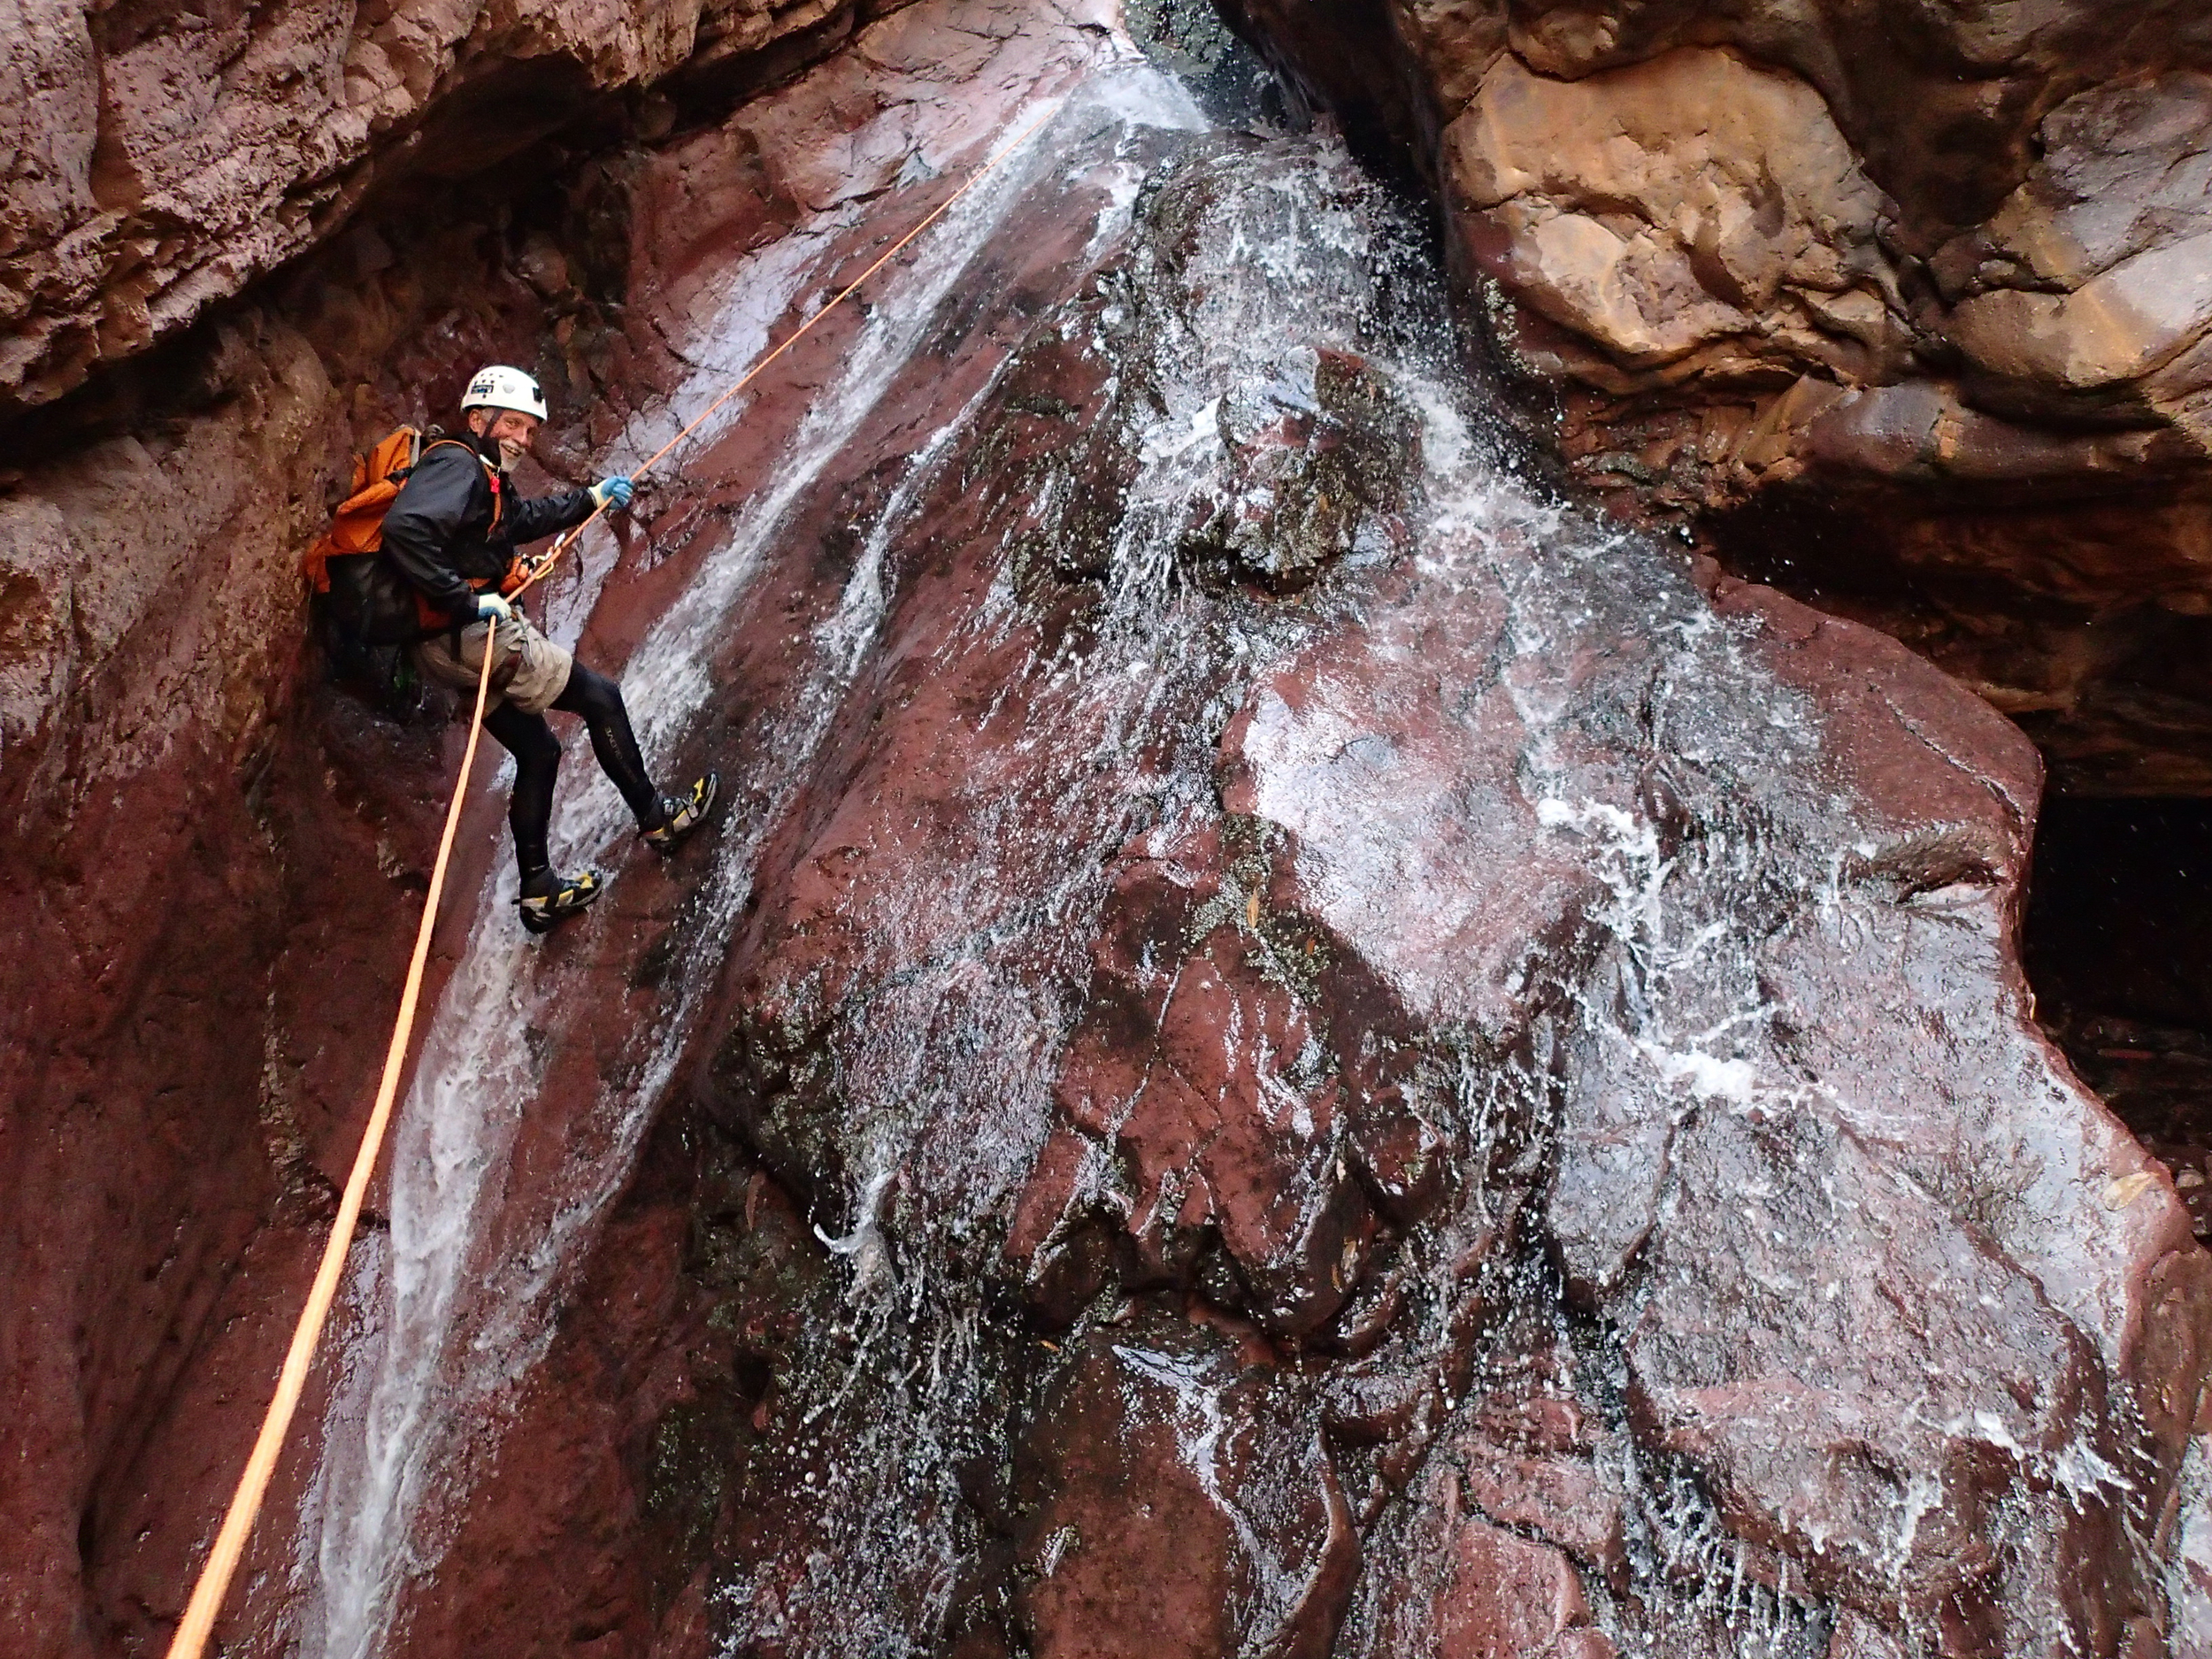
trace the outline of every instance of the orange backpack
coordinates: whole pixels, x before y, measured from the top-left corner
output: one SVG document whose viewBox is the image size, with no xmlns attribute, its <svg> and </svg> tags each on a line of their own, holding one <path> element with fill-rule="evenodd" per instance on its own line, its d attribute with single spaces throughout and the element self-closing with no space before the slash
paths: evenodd
<svg viewBox="0 0 2212 1659">
<path fill-rule="evenodd" d="M 305 554 L 303 569 L 315 593 L 328 594 L 330 588 L 329 561 L 334 557 L 373 555 L 381 550 L 381 526 L 391 503 L 428 447 L 461 440 L 440 436 L 425 442 L 425 434 L 411 426 L 400 426 L 356 458 L 351 493 L 334 510 L 329 529 Z M 492 527 L 495 529 L 503 511 L 499 490 L 495 488 Z"/>
</svg>

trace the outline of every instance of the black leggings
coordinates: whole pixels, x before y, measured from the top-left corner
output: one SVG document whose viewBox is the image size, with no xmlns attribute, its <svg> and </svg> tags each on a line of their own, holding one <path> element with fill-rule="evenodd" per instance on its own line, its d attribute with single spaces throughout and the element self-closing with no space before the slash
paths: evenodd
<svg viewBox="0 0 2212 1659">
<path fill-rule="evenodd" d="M 542 715 L 523 713 L 504 702 L 484 717 L 484 727 L 516 758 L 517 772 L 511 802 L 510 819 L 520 872 L 526 886 L 549 871 L 548 837 L 554 787 L 563 748 Z M 550 707 L 584 718 L 597 760 L 643 828 L 657 827 L 662 817 L 659 796 L 646 771 L 618 685 L 580 663 L 575 663 L 565 685 Z"/>
</svg>

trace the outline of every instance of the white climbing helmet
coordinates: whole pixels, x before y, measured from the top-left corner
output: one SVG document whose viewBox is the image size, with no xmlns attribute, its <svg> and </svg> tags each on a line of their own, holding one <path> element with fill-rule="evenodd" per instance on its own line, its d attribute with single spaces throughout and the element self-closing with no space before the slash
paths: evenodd
<svg viewBox="0 0 2212 1659">
<path fill-rule="evenodd" d="M 480 406 L 529 414 L 541 421 L 548 419 L 548 410 L 536 378 L 512 366 L 495 365 L 481 368 L 470 381 L 461 404 L 464 413 Z"/>
</svg>

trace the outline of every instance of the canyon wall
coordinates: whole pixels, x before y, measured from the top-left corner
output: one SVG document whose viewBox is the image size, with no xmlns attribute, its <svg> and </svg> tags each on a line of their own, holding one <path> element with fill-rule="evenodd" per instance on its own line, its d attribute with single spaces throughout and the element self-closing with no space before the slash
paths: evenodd
<svg viewBox="0 0 2212 1659">
<path fill-rule="evenodd" d="M 588 0 L 490 6 L 407 0 L 366 6 L 217 4 L 188 10 L 138 0 L 96 5 L 29 0 L 13 6 L 0 90 L 9 125 L 0 314 L 12 336 L 0 359 L 0 412 L 44 403 L 185 327 L 221 301 L 342 229 L 365 201 L 426 180 L 477 180 L 598 104 L 626 103 L 648 129 L 672 125 L 680 100 L 722 100 L 788 72 L 849 33 L 858 8 L 846 0 L 689 0 L 653 7 Z"/>
<path fill-rule="evenodd" d="M 641 856 L 580 745 L 567 762 L 557 849 L 616 878 L 593 915 L 536 947 L 515 932 L 496 780 L 472 803 L 412 1085 L 322 1364 L 220 1633 L 229 1653 L 359 1655 L 2197 1655 L 2212 1644 L 2212 1479 L 2203 1390 L 2212 1282 L 2175 1187 L 2042 1037 L 2017 941 L 2043 767 L 2017 728 L 1922 657 L 1557 492 L 1508 394 L 1555 387 L 1567 456 L 1632 518 L 1693 506 L 1731 560 L 1796 554 L 1795 498 L 2022 593 L 2023 526 L 2110 521 L 2128 580 L 2185 620 L 2185 582 L 2143 573 L 2198 532 L 2200 329 L 2078 386 L 1996 346 L 2004 324 L 2066 362 L 2142 317 L 2107 299 L 2191 238 L 2193 18 L 2052 5 L 2021 40 L 1947 12 L 1302 4 L 1240 17 L 1369 157 L 1426 177 L 1450 209 L 1450 256 L 1326 134 L 1286 129 L 1194 9 L 1078 5 L 922 0 L 909 7 L 30 8 L 7 62 L 31 111 L 9 165 L 12 460 L 0 480 L 0 834 L 34 887 L 8 962 L 0 1349 L 19 1453 L 0 1486 L 0 1641 L 70 1659 L 159 1651 L 244 1453 L 365 1108 L 458 735 L 442 703 L 372 709 L 310 642 L 295 567 L 355 448 L 401 419 L 440 419 L 479 361 L 532 365 L 556 409 L 530 487 L 633 464 L 1038 115 L 1028 146 L 722 418 L 542 598 L 546 623 L 625 682 L 663 774 L 721 767 L 731 801 L 718 833 L 664 870 Z M 2089 443 L 2023 503 L 2018 472 L 1875 465 L 1833 434 L 1915 397 L 1990 445 Z M 1453 330 L 1447 282 L 1506 361 L 1496 382 Z M 1955 656 L 1879 583 L 1863 604 Z M 2152 778 L 2200 755 L 2179 715 Z"/>
<path fill-rule="evenodd" d="M 628 149 L 718 112 L 834 47 L 859 16 L 855 7 L 105 7 L 37 4 L 9 11 L 0 280 L 10 336 L 3 378 L 11 456 L 0 477 L 0 844 L 22 887 L 0 977 L 5 1203 L 0 1368 L 14 1409 L 0 1524 L 13 1541 L 0 1584 L 0 1646 L 27 1655 L 142 1651 L 174 1615 L 257 1417 L 367 1106 L 457 749 L 435 719 L 399 726 L 326 688 L 309 637 L 297 559 L 344 485 L 352 453 L 400 421 L 449 420 L 459 386 L 486 359 L 533 365 L 562 412 L 539 457 L 568 475 L 673 362 L 649 333 L 621 329 Z M 312 1468 L 311 1442 L 285 1471 L 288 1491 Z M 803 209 L 771 190 L 766 221 Z"/>
<path fill-rule="evenodd" d="M 1050 154 L 992 194 L 1000 228 L 943 288 L 914 282 L 808 347 L 792 378 L 855 419 L 775 519 L 758 516 L 751 420 L 696 461 L 674 541 L 697 570 L 629 659 L 649 684 L 677 660 L 711 687 L 685 750 L 755 780 L 712 878 L 679 899 L 625 885 L 526 1000 L 588 983 L 684 1026 L 682 1078 L 488 1466 L 390 1614 L 396 1651 L 457 1655 L 493 1628 L 521 1651 L 1042 1654 L 1703 1655 L 2198 1651 L 2205 1263 L 2168 1176 L 2074 1080 L 2032 1020 L 2016 930 L 2041 769 L 2016 729 L 1892 641 L 1797 605 L 1551 497 L 1454 355 L 1418 230 L 1328 142 L 1237 131 L 1097 89 L 1049 127 Z M 661 1037 L 548 1026 L 529 1111 L 608 1123 Z M 867 361 L 888 375 L 863 408 L 843 401 Z M 719 953 L 702 992 L 694 928 Z"/>
</svg>

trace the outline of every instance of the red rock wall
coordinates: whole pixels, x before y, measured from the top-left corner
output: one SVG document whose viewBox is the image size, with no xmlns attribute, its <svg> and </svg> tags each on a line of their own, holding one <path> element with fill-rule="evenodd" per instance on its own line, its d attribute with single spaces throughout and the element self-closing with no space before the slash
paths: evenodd
<svg viewBox="0 0 2212 1659">
<path fill-rule="evenodd" d="M 81 383 L 97 366 L 133 357 L 341 229 L 367 197 L 419 179 L 462 180 L 507 161 L 593 105 L 636 98 L 680 69 L 690 80 L 748 80 L 803 61 L 849 29 L 856 7 L 833 0 L 753 5 L 726 0 L 649 7 L 594 0 L 458 8 L 411 0 L 360 9 L 226 4 L 183 12 L 159 4 L 83 4 L 75 0 L 34 0 L 17 17 L 0 96 L 17 130 L 4 173 L 8 221 L 0 306 L 12 337 L 0 361 L 0 411 L 48 402 Z M 648 126 L 669 120 L 666 94 L 640 107 Z"/>
<path fill-rule="evenodd" d="M 1415 242 L 1350 165 L 1294 141 L 1118 127 L 1110 104 L 1071 126 L 787 521 L 696 666 L 712 691 L 676 752 L 729 777 L 733 857 L 641 867 L 541 959 L 563 1001 L 531 1035 L 540 1085 L 503 1171 L 495 1251 L 520 1256 L 688 972 L 710 988 L 636 1176 L 568 1278 L 545 1352 L 452 1460 L 392 1609 L 392 1654 L 1525 1655 L 1727 1652 L 1769 1634 L 1828 1654 L 2187 1651 L 2201 1624 L 2204 1265 L 2170 1186 L 2035 1034 L 2012 941 L 2039 770 L 2017 731 L 1892 641 L 1674 557 L 1508 481 L 1511 441 L 1479 432 L 1448 465 L 1417 440 L 1471 398 L 1383 319 L 1431 302 Z M 456 733 L 377 726 L 306 679 L 290 564 L 353 442 L 440 406 L 485 357 L 534 363 L 561 410 L 545 458 L 572 474 L 684 377 L 728 272 L 832 201 L 945 192 L 1029 89 L 1126 55 L 1100 16 L 934 3 L 877 23 L 810 77 L 692 128 L 715 50 L 625 119 L 349 234 L 42 415 L 7 496 L 5 833 L 35 896 L 11 968 L 0 1348 L 27 1450 L 0 1486 L 8 1650 L 85 1656 L 157 1649 L 247 1440 L 362 1104 Z M 612 667 L 685 608 L 818 397 L 878 325 L 858 307 L 809 338 L 734 427 L 641 509 L 584 642 Z M 296 1444 L 224 1632 L 242 1652 L 287 1652 L 315 1600 L 300 1572 L 321 1448 Z M 560 86 L 615 85 L 661 50 L 615 14 L 565 14 Z M 780 321 L 882 245 L 856 217 Z M 1348 74 L 1413 62 L 1368 19 L 1334 37 Z M 503 855 L 493 790 L 468 824 L 463 894 Z M 426 57 L 464 119 L 476 58 Z M 465 900 L 440 941 L 440 979 L 471 947 Z M 374 1333 L 345 1328 L 331 1369 L 371 1363 Z"/>
<path fill-rule="evenodd" d="M 454 757 L 454 734 L 432 725 L 398 733 L 317 685 L 296 567 L 357 449 L 401 420 L 445 419 L 462 380 L 487 357 L 533 364 L 564 411 L 541 456 L 561 467 L 646 388 L 665 360 L 608 321 L 626 275 L 605 216 L 623 211 L 622 165 L 589 168 L 635 110 L 649 132 L 804 64 L 850 27 L 850 7 L 641 17 L 618 6 L 465 20 L 391 9 L 352 21 L 286 7 L 211 13 L 34 6 L 5 62 L 24 142 L 12 151 L 0 280 L 12 323 L 5 396 L 15 407 L 12 465 L 0 478 L 0 841 L 23 892 L 1 981 L 7 1230 L 0 1271 L 0 1371 L 18 1408 L 0 1522 L 19 1543 L 0 1571 L 0 1647 L 29 1655 L 142 1652 L 173 1616 L 258 1416 L 368 1102 Z M 285 1560 L 288 1506 L 314 1461 L 311 1428 L 293 1450 L 251 1565 Z M 580 150 L 538 142 L 548 128 L 612 104 Z M 359 211 L 373 186 L 405 180 L 406 206 Z"/>
<path fill-rule="evenodd" d="M 44 1448 L 6 1486 L 10 1519 L 43 1547 L 14 1558 L 11 1634 L 24 1653 L 110 1651 L 174 1609 L 209 1512 L 222 1501 L 267 1389 L 372 1087 L 407 946 L 403 919 L 421 893 L 452 756 L 441 730 L 395 732 L 311 682 L 296 561 L 357 434 L 416 406 L 412 373 L 451 384 L 475 354 L 511 355 L 542 326 L 541 301 L 464 236 L 448 288 L 355 298 L 340 320 L 298 305 L 231 318 L 206 373 L 213 408 L 165 411 L 150 444 L 134 432 L 29 472 L 5 503 L 12 523 L 50 526 L 52 540 L 25 549 L 27 599 L 66 619 L 43 667 L 57 694 L 10 734 L 9 849 L 31 892 L 8 969 L 10 1203 L 26 1225 L 11 1233 L 6 1347 L 25 1432 Z M 409 338 L 437 322 L 448 331 L 434 354 L 414 355 Z M 359 342 L 393 364 L 365 373 Z"/>
<path fill-rule="evenodd" d="M 975 1654 L 1709 1654 L 1788 1642 L 1818 1653 L 2192 1650 L 2185 1542 L 2203 1502 L 2180 1471 L 2200 1425 L 2205 1263 L 2169 1184 L 2034 1032 L 2011 943 L 2040 770 L 2017 731 L 1896 644 L 1523 495 L 1412 454 L 1403 342 L 1344 319 L 1394 268 L 1378 198 L 1295 143 L 1176 140 L 1129 235 L 1094 239 L 1097 150 L 1074 136 L 941 326 L 968 346 L 907 365 L 777 537 L 712 664 L 716 710 L 687 752 L 796 785 L 748 811 L 749 905 L 726 937 L 692 1074 L 436 1573 L 406 1593 L 405 1650 L 457 1653 L 488 1626 L 525 1651 L 843 1653 L 880 1645 Z M 614 969 L 659 935 L 666 900 L 626 885 L 576 947 Z M 814 680 L 872 548 L 883 608 L 846 680 Z M 572 1032 L 549 1072 L 565 1100 L 604 1062 L 603 1039 Z M 791 373 L 818 388 L 867 336 L 852 317 Z M 700 463 L 708 493 L 744 488 L 744 434 Z M 1252 268 L 1290 248 L 1303 253 L 1278 310 Z"/>
</svg>

